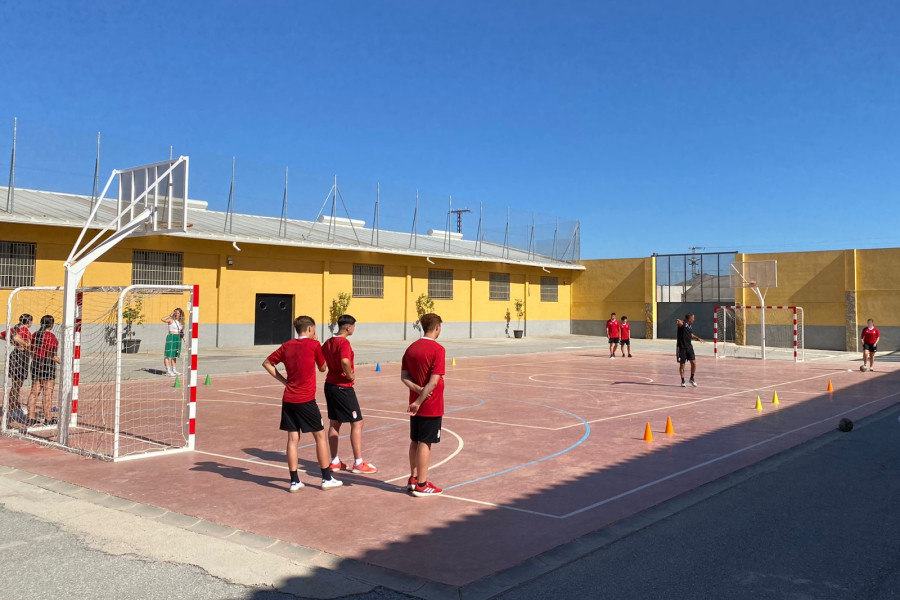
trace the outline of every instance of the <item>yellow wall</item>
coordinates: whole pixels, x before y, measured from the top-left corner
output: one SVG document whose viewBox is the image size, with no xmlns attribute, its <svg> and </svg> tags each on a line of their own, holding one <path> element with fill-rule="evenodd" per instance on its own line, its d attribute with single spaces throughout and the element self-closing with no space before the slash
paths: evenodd
<svg viewBox="0 0 900 600">
<path fill-rule="evenodd" d="M 525 300 L 528 321 L 570 321 L 573 270 L 552 270 L 551 275 L 559 278 L 559 301 L 541 302 L 540 279 L 548 274 L 539 268 L 504 264 L 437 259 L 432 266 L 425 258 L 359 251 L 326 250 L 241 243 L 239 253 L 229 242 L 167 236 L 150 236 L 126 239 L 86 270 L 83 286 L 130 285 L 132 276 L 132 250 L 139 249 L 182 252 L 184 259 L 184 282 L 201 286 L 201 323 L 253 324 L 255 316 L 255 293 L 290 294 L 295 297 L 295 313 L 311 315 L 319 323 L 326 322 L 331 301 L 341 292 L 352 293 L 353 264 L 384 265 L 384 298 L 353 298 L 348 311 L 362 322 L 397 324 L 396 336 L 402 337 L 405 326 L 416 320 L 415 300 L 423 293 L 428 293 L 428 268 L 454 270 L 453 300 L 435 300 L 435 310 L 448 323 L 501 323 L 508 307 L 516 320 L 512 303 L 517 297 Z M 64 273 L 62 265 L 76 239 L 77 231 L 70 228 L 0 223 L 0 240 L 36 242 L 36 285 L 62 285 Z M 491 272 L 510 273 L 510 301 L 489 301 L 489 278 Z M 0 301 L 6 301 L 8 290 L 0 290 Z"/>
<path fill-rule="evenodd" d="M 655 315 L 654 287 L 655 283 L 655 258 L 644 258 L 588 260 L 581 262 L 587 269 L 578 275 L 572 291 L 572 319 L 578 321 L 606 321 L 612 311 L 620 315 L 627 315 L 632 323 L 645 322 L 647 326 L 648 337 L 652 334 Z"/>
<path fill-rule="evenodd" d="M 879 327 L 900 327 L 900 248 L 885 249 L 857 250 L 857 311 L 860 326 L 864 325 L 867 318 L 873 318 Z"/>
</svg>

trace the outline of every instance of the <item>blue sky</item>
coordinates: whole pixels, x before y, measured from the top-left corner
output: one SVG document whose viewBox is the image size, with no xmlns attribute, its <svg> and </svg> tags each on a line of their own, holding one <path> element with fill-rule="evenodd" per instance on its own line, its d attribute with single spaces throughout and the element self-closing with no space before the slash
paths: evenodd
<svg viewBox="0 0 900 600">
<path fill-rule="evenodd" d="M 900 214 L 900 2 L 812 0 L 741 2 L 695 2 L 297 2 L 3 2 L 4 31 L 0 54 L 5 92 L 0 95 L 0 150 L 7 161 L 12 117 L 20 118 L 20 185 L 89 193 L 95 131 L 104 132 L 103 170 L 166 157 L 169 145 L 192 157 L 192 194 L 224 208 L 231 155 L 237 156 L 244 195 L 238 195 L 238 211 L 278 213 L 282 168 L 427 191 L 431 196 L 577 218 L 582 221 L 582 258 L 602 258 L 685 251 L 688 246 L 751 251 L 893 246 L 900 242 L 893 226 Z M 310 218 L 327 190 L 312 199 L 299 193 L 292 208 Z M 247 189 L 264 176 L 275 192 Z"/>
</svg>

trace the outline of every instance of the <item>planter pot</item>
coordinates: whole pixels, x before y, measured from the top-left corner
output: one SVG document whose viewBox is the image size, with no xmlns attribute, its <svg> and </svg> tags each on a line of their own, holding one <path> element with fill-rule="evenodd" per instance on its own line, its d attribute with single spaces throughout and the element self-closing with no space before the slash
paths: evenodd
<svg viewBox="0 0 900 600">
<path fill-rule="evenodd" d="M 515 338 L 518 339 L 522 338 L 525 330 L 517 329 L 513 331 L 514 335 Z"/>
<path fill-rule="evenodd" d="M 134 354 L 139 352 L 141 341 L 140 339 L 127 339 L 122 341 L 122 353 L 127 354 Z"/>
</svg>

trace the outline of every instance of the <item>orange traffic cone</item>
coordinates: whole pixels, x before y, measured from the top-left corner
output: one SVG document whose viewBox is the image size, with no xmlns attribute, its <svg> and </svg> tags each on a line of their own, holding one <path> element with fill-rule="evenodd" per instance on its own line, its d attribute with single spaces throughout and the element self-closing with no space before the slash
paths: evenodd
<svg viewBox="0 0 900 600">
<path fill-rule="evenodd" d="M 831 379 L 828 381 L 827 390 L 829 392 L 833 392 L 834 390 Z"/>
<path fill-rule="evenodd" d="M 665 428 L 665 434 L 672 435 L 674 435 L 674 430 L 672 422 L 670 417 L 667 417 L 667 420 Z"/>
<path fill-rule="evenodd" d="M 653 438 L 650 424 L 651 423 L 647 422 L 645 427 L 644 438 L 643 436 L 643 441 L 649 442 L 653 442 Z"/>
</svg>

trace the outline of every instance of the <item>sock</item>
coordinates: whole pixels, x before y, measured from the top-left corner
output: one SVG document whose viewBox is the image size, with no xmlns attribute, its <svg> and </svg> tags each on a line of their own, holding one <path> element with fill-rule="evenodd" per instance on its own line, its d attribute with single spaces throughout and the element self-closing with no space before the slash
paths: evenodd
<svg viewBox="0 0 900 600">
<path fill-rule="evenodd" d="M 322 478 L 323 481 L 327 481 L 332 479 L 332 471 L 331 467 L 321 468 Z"/>
<path fill-rule="evenodd" d="M 363 459 L 361 458 L 357 459 L 355 459 L 354 464 L 354 466 L 358 466 L 363 463 Z"/>
<path fill-rule="evenodd" d="M 298 470 L 293 470 L 291 471 L 290 472 L 290 477 L 291 483 L 295 483 L 299 482 Z"/>
<path fill-rule="evenodd" d="M 335 465 L 335 466 L 340 464 L 340 461 L 339 456 L 337 456 L 333 458 L 331 462 L 331 465 Z"/>
<path fill-rule="evenodd" d="M 682 377 L 681 380 L 682 383 L 686 382 L 685 381 L 684 377 Z"/>
<path fill-rule="evenodd" d="M 691 375 L 690 378 L 691 381 L 694 381 L 694 375 Z"/>
</svg>

